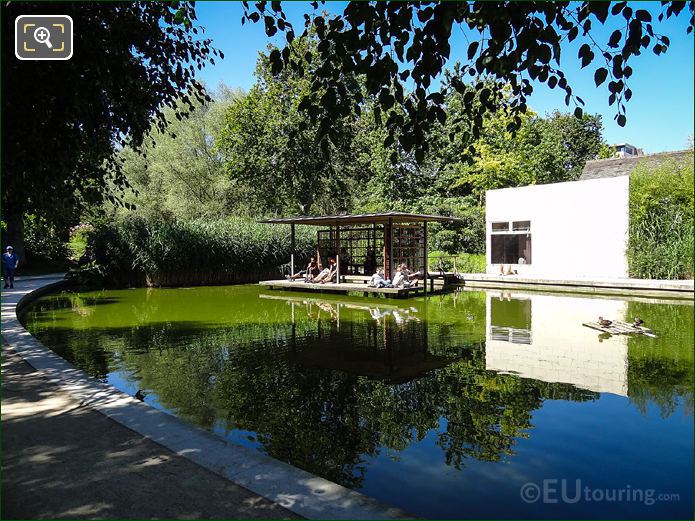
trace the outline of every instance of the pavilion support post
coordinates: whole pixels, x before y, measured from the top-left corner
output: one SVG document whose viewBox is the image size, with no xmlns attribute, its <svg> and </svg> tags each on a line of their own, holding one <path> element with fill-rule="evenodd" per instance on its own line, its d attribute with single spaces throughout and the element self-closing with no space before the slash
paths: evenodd
<svg viewBox="0 0 695 521">
<path fill-rule="evenodd" d="M 427 286 L 429 281 L 428 266 L 428 225 L 427 221 L 423 221 L 423 248 L 424 282 L 424 294 L 427 295 Z"/>
<path fill-rule="evenodd" d="M 388 274 L 386 278 L 392 280 L 394 275 L 393 272 L 393 227 L 392 220 L 393 219 L 389 218 L 388 223 L 388 229 L 385 234 L 385 240 L 388 236 L 388 246 L 387 250 L 388 256 Z"/>
<path fill-rule="evenodd" d="M 291 224 L 291 232 L 290 236 L 291 242 L 291 247 L 290 249 L 291 253 L 290 262 L 291 276 L 294 276 L 295 272 L 295 224 Z"/>
<path fill-rule="evenodd" d="M 336 227 L 336 253 L 335 251 L 336 259 L 336 283 L 341 283 L 341 277 L 340 254 L 340 227 L 338 224 Z"/>
<path fill-rule="evenodd" d="M 376 239 L 377 229 L 377 225 L 376 223 L 372 223 L 372 248 L 376 256 L 376 249 L 377 243 Z"/>
</svg>

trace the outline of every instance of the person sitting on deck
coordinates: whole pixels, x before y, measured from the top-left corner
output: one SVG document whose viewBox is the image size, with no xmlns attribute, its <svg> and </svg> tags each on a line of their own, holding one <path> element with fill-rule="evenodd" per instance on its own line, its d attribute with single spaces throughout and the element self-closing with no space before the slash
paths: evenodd
<svg viewBox="0 0 695 521">
<path fill-rule="evenodd" d="M 364 265 L 364 275 L 370 275 L 375 274 L 377 266 L 377 262 L 376 255 L 374 249 L 369 248 L 366 253 Z"/>
<path fill-rule="evenodd" d="M 393 279 L 392 284 L 394 288 L 406 288 L 410 286 L 410 282 L 407 277 L 406 273 L 404 271 L 401 266 L 398 266 L 395 275 Z"/>
<path fill-rule="evenodd" d="M 421 277 L 421 272 L 413 272 L 409 269 L 405 263 L 402 263 L 400 266 L 401 271 L 403 272 L 405 277 L 408 282 L 415 280 L 414 285 L 417 285 L 417 279 Z"/>
<path fill-rule="evenodd" d="M 368 284 L 368 287 L 379 288 L 387 287 L 391 287 L 391 283 L 389 279 L 384 279 L 384 273 L 383 268 L 379 268 L 372 276 Z"/>
<path fill-rule="evenodd" d="M 293 275 L 288 275 L 286 278 L 291 281 L 297 279 L 304 278 L 306 282 L 311 282 L 315 276 L 319 274 L 320 270 L 320 266 L 317 261 L 315 257 L 312 256 L 305 270 L 301 270 L 301 271 Z"/>
<path fill-rule="evenodd" d="M 336 261 L 334 257 L 329 257 L 328 262 L 328 266 L 321 271 L 313 280 L 314 283 L 320 283 L 331 282 L 336 275 L 337 269 Z"/>
<path fill-rule="evenodd" d="M 341 276 L 347 273 L 352 263 L 352 257 L 347 251 L 345 247 L 341 247 L 339 255 Z"/>
</svg>

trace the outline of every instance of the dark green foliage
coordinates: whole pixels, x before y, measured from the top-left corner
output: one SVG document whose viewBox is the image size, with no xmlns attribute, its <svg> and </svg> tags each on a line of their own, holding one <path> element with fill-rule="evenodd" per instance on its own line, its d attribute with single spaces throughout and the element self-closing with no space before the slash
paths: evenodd
<svg viewBox="0 0 695 521">
<path fill-rule="evenodd" d="M 64 235 L 53 225 L 43 218 L 35 215 L 27 215 L 24 220 L 25 246 L 25 253 L 28 263 L 34 267 L 41 264 L 58 264 L 65 263 L 68 255 L 68 250 Z"/>
<path fill-rule="evenodd" d="M 151 127 L 164 127 L 163 110 L 181 96 L 184 102 L 179 112 L 184 113 L 193 100 L 205 97 L 202 87 L 194 78 L 194 71 L 208 62 L 216 51 L 210 47 L 210 40 L 198 36 L 199 30 L 192 24 L 196 17 L 192 2 L 94 2 L 56 3 L 2 2 L 2 105 L 3 121 L 8 123 L 2 134 L 2 212 L 8 227 L 7 233 L 21 255 L 22 238 L 21 217 L 27 214 L 35 214 L 51 221 L 72 220 L 68 226 L 78 223 L 81 209 L 100 203 L 104 197 L 115 201 L 121 188 L 128 185 L 117 160 L 118 146 L 128 143 L 137 148 Z M 66 61 L 21 61 L 12 56 L 15 18 L 19 15 L 53 13 L 72 16 L 75 26 L 73 58 Z"/>
<path fill-rule="evenodd" d="M 659 163 L 644 161 L 632 172 L 630 180 L 630 219 L 628 251 L 627 252 L 630 276 L 640 278 L 669 279 L 687 279 L 693 277 L 693 257 L 694 251 L 693 228 L 693 162 L 691 157 L 689 162 L 664 161 Z"/>
<path fill-rule="evenodd" d="M 365 172 L 360 170 L 356 158 L 358 152 L 355 142 L 358 129 L 355 119 L 342 118 L 340 122 L 333 122 L 332 143 L 319 141 L 320 129 L 300 108 L 301 100 L 311 89 L 309 80 L 288 69 L 277 75 L 271 74 L 271 62 L 267 55 L 260 54 L 256 69 L 256 83 L 247 95 L 234 101 L 227 111 L 225 123 L 216 136 L 218 147 L 225 157 L 225 168 L 231 180 L 249 188 L 251 197 L 249 202 L 262 212 L 295 214 L 337 213 L 339 208 L 347 206 L 355 180 L 367 177 Z M 308 37 L 295 40 L 287 50 L 293 58 L 309 64 L 312 56 L 316 54 L 316 40 Z M 359 90 L 359 86 L 353 77 L 341 76 L 343 88 Z M 280 51 L 276 49 L 270 52 L 271 57 Z"/>
<path fill-rule="evenodd" d="M 266 278 L 276 278 L 280 275 L 278 267 L 288 262 L 291 253 L 290 235 L 285 227 L 262 224 L 235 218 L 215 221 L 205 220 L 146 220 L 140 217 L 131 217 L 95 227 L 89 238 L 89 247 L 94 253 L 96 265 L 108 275 L 108 282 L 118 285 L 123 284 L 157 286 L 210 285 L 251 282 Z M 315 232 L 298 226 L 296 234 L 296 261 L 298 266 L 315 251 Z"/>
<path fill-rule="evenodd" d="M 535 81 L 565 91 L 565 105 L 575 104 L 575 116 L 582 117 L 583 100 L 575 94 L 562 69 L 561 43 L 577 39 L 583 42 L 576 57 L 582 68 L 597 63 L 608 67 L 599 67 L 594 76 L 598 87 L 608 77 L 609 103 L 616 108 L 616 121 L 621 127 L 626 124 L 625 105 L 632 95 L 627 83 L 632 73 L 631 58 L 650 48 L 658 55 L 666 51 L 670 43 L 648 11 L 629 7 L 625 1 L 612 4 L 608 2 L 433 2 L 375 2 L 349 1 L 340 15 L 319 15 L 318 2 L 313 2 L 314 12 L 305 15 L 304 34 L 315 33 L 319 39 L 318 54 L 309 65 L 293 58 L 289 52 L 277 50 L 270 55 L 271 69 L 275 75 L 289 69 L 312 80 L 311 89 L 300 105 L 319 126 L 321 140 L 336 143 L 334 132 L 337 122 L 352 113 L 359 115 L 364 97 L 346 95 L 341 75 L 352 74 L 363 77 L 367 96 L 376 102 L 375 110 L 387 117 L 388 134 L 383 144 L 396 141 L 420 163 L 433 148 L 428 136 L 434 124 L 448 120 L 445 110 L 447 94 L 454 91 L 465 96 L 465 121 L 454 124 L 467 147 L 483 133 L 483 115 L 502 110 L 510 115 L 509 132 L 520 128 Z M 283 31 L 289 46 L 298 34 L 286 18 L 280 2 L 245 2 L 242 23 L 263 21 L 269 38 Z M 467 60 L 452 79 L 436 91 L 432 85 L 450 63 L 452 35 L 463 32 L 468 43 Z M 687 7 L 690 14 L 688 33 L 693 29 L 693 2 L 664 2 L 657 22 L 678 15 Z M 604 26 L 614 22 L 619 28 L 606 39 Z M 481 76 L 489 79 L 469 84 L 464 79 Z M 500 95 L 503 85 L 509 86 L 510 97 Z M 403 87 L 410 81 L 415 86 L 409 94 Z M 389 112 L 394 106 L 399 109 L 398 120 Z"/>
</svg>

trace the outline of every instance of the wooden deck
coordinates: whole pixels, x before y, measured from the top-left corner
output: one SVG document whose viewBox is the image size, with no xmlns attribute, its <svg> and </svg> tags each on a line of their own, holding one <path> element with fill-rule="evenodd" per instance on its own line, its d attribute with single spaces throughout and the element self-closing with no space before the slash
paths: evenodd
<svg viewBox="0 0 695 521">
<path fill-rule="evenodd" d="M 651 337 L 656 337 L 656 336 L 651 329 L 642 326 L 638 326 L 625 322 L 615 320 L 608 326 L 603 326 L 596 322 L 588 322 L 581 324 L 584 326 L 607 333 L 614 334 L 639 334 Z"/>
<path fill-rule="evenodd" d="M 271 280 L 259 282 L 259 285 L 271 289 L 309 292 L 332 293 L 360 293 L 366 296 L 382 296 L 394 298 L 405 298 L 419 296 L 424 294 L 423 280 L 416 287 L 406 288 L 371 288 L 363 281 L 353 282 L 329 283 L 322 284 L 316 283 L 306 283 L 299 280 L 292 281 L 286 280 Z M 442 289 L 435 286 L 433 293 Z M 428 287 L 428 294 L 431 292 Z"/>
</svg>

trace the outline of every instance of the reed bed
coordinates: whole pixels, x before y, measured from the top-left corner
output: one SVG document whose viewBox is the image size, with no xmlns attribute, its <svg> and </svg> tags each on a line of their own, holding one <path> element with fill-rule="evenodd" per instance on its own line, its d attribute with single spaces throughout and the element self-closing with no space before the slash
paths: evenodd
<svg viewBox="0 0 695 521">
<path fill-rule="evenodd" d="M 671 161 L 665 161 L 657 165 L 645 164 L 637 167 L 630 177 L 630 229 L 627 255 L 628 259 L 630 276 L 638 278 L 663 279 L 689 279 L 693 277 L 693 253 L 694 249 L 693 232 L 693 162 L 679 163 Z"/>
<path fill-rule="evenodd" d="M 280 266 L 289 262 L 291 251 L 290 233 L 288 227 L 263 224 L 237 218 L 212 221 L 208 220 L 147 220 L 141 217 L 130 217 L 113 222 L 96 226 L 89 236 L 89 244 L 94 255 L 95 263 L 112 285 L 177 286 L 214 285 L 254 282 L 266 278 L 277 278 L 280 274 Z M 295 244 L 296 260 L 299 264 L 316 250 L 315 231 L 297 226 Z"/>
</svg>

